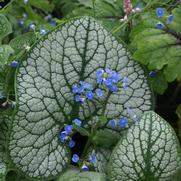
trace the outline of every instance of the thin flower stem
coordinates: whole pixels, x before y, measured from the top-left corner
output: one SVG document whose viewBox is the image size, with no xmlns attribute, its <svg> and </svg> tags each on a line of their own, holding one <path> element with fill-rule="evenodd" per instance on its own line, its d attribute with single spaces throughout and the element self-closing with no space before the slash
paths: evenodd
<svg viewBox="0 0 181 181">
<path fill-rule="evenodd" d="M 81 158 L 84 158 L 86 153 L 87 153 L 88 148 L 89 148 L 92 143 L 93 137 L 95 136 L 96 132 L 99 127 L 101 122 L 99 118 L 99 120 L 93 128 L 92 126 L 91 133 L 86 144 L 82 153 Z M 106 110 L 106 106 L 109 98 L 111 94 L 111 93 L 109 90 L 107 98 L 103 107 L 100 117 L 103 116 L 104 116 Z"/>
</svg>

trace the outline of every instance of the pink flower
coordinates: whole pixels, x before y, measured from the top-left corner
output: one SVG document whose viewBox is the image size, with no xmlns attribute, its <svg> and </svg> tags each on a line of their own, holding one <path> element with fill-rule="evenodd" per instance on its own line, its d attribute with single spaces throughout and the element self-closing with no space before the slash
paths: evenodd
<svg viewBox="0 0 181 181">
<path fill-rule="evenodd" d="M 132 5 L 131 0 L 124 0 L 123 4 L 124 8 L 124 11 L 127 16 L 131 14 L 133 10 L 133 9 Z"/>
</svg>

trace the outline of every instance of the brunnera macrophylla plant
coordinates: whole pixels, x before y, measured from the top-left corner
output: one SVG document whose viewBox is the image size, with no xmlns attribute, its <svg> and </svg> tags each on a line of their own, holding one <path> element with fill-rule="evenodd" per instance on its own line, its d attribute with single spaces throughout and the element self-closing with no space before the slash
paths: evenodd
<svg viewBox="0 0 181 181">
<path fill-rule="evenodd" d="M 50 180 L 54 179 L 63 180 L 116 180 L 128 180 L 129 178 L 124 175 L 132 175 L 133 180 L 146 179 L 168 180 L 180 170 L 180 148 L 176 137 L 170 126 L 153 112 L 143 113 L 152 109 L 152 92 L 147 82 L 147 79 L 141 66 L 133 61 L 127 49 L 117 42 L 117 40 L 93 19 L 88 17 L 67 22 L 46 35 L 32 47 L 17 68 L 16 77 L 16 101 L 17 105 L 11 121 L 8 143 L 4 143 L 8 149 L 8 154 L 7 159 L 11 164 L 11 169 L 13 168 L 23 175 L 29 180 Z M 87 141 L 83 150 L 78 153 L 73 151 L 79 140 L 74 140 L 73 137 L 78 131 L 83 136 L 87 136 Z M 6 166 L 6 161 L 1 160 L 0 165 Z M 7 172 L 6 167 L 4 167 L 3 177 Z M 71 167 L 71 163 L 77 164 L 77 167 Z M 117 145 L 112 152 L 113 146 Z"/>
</svg>

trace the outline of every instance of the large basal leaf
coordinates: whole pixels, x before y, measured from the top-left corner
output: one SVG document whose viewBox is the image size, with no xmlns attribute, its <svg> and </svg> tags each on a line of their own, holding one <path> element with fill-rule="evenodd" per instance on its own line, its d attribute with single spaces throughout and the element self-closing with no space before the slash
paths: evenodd
<svg viewBox="0 0 181 181">
<path fill-rule="evenodd" d="M 123 76 L 128 76 L 129 82 L 129 88 L 125 91 L 122 90 L 106 98 L 107 100 L 105 115 L 108 119 L 115 118 L 119 118 L 127 114 L 126 107 L 132 107 L 135 112 L 139 114 L 151 108 L 151 92 L 147 83 L 147 80 L 141 67 L 131 59 L 129 54 L 125 48 L 120 44 L 102 27 L 92 19 L 86 17 L 78 20 L 68 22 L 61 27 L 59 27 L 37 43 L 29 52 L 27 56 L 21 63 L 17 72 L 17 91 L 16 89 L 18 107 L 17 112 L 14 118 L 9 144 L 10 154 L 12 160 L 18 168 L 30 177 L 43 178 L 55 176 L 61 172 L 69 163 L 69 158 L 68 149 L 64 145 L 60 144 L 58 136 L 60 131 L 65 123 L 72 123 L 73 119 L 78 118 L 82 120 L 84 125 L 90 121 L 91 117 L 96 115 L 102 104 L 99 100 L 85 102 L 84 104 L 77 104 L 74 100 L 74 96 L 72 93 L 72 85 L 76 84 L 81 80 L 93 84 L 94 87 L 96 83 L 96 72 L 99 67 L 113 69 Z"/>
<path fill-rule="evenodd" d="M 57 180 L 58 181 L 106 181 L 106 175 L 102 173 L 93 172 L 89 171 L 80 172 L 80 170 L 74 168 L 70 168 L 66 170 Z"/>
<path fill-rule="evenodd" d="M 109 173 L 110 181 L 125 181 L 129 180 L 138 181 L 174 181 L 177 179 L 176 176 L 178 172 L 181 168 L 181 157 L 180 146 L 177 139 L 176 135 L 171 127 L 168 123 L 155 113 L 150 111 L 145 113 L 139 121 L 129 129 L 126 135 L 122 138 L 113 151 L 110 159 L 109 168 Z"/>
<path fill-rule="evenodd" d="M 9 120 L 7 117 L 1 116 L 0 117 L 0 181 L 5 181 L 5 177 L 7 173 L 8 168 L 7 164 L 6 151 L 7 135 Z"/>
<path fill-rule="evenodd" d="M 2 14 L 0 14 L 0 40 L 4 38 L 6 36 L 12 32 L 12 28 L 10 23 L 6 17 Z"/>
</svg>

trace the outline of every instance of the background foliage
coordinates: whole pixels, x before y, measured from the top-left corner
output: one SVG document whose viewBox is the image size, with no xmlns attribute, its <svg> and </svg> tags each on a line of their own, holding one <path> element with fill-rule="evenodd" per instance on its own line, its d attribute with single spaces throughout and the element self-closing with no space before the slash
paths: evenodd
<svg viewBox="0 0 181 181">
<path fill-rule="evenodd" d="M 14 64 L 18 63 L 33 44 L 48 32 L 54 29 L 56 26 L 75 18 L 86 15 L 91 16 L 98 20 L 104 27 L 116 37 L 118 41 L 123 42 L 129 49 L 132 53 L 134 59 L 143 65 L 149 77 L 149 81 L 154 90 L 156 99 L 156 111 L 158 112 L 172 124 L 181 140 L 181 110 L 180 106 L 181 100 L 181 16 L 181 5 L 179 0 L 132 0 L 133 8 L 140 8 L 134 13 L 130 14 L 126 20 L 122 20 L 125 16 L 122 0 L 36 0 L 13 0 L 9 1 L 0 1 L 0 89 L 0 106 L 1 116 L 10 114 L 15 106 L 14 79 L 15 71 Z M 164 8 L 165 14 L 163 17 L 157 17 L 155 11 L 158 7 Z M 162 22 L 166 29 L 159 29 L 155 27 L 158 22 Z M 167 24 L 168 15 L 174 15 L 173 23 Z M 12 171 L 7 174 L 7 180 L 14 178 L 15 173 Z M 17 180 L 25 179 L 18 176 Z"/>
</svg>

